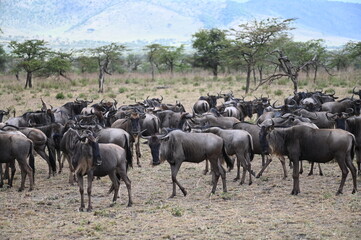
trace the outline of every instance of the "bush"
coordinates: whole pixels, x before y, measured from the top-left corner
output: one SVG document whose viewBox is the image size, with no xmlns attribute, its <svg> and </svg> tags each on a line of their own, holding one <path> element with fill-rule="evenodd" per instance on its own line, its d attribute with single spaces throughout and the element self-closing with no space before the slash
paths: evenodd
<svg viewBox="0 0 361 240">
<path fill-rule="evenodd" d="M 59 92 L 61 93 L 57 93 L 55 97 L 57 98 L 55 99 L 65 99 L 65 96 L 63 92 Z"/>
<path fill-rule="evenodd" d="M 274 93 L 276 96 L 281 96 L 283 93 L 283 91 L 279 89 L 277 90 L 275 90 Z"/>
<path fill-rule="evenodd" d="M 120 87 L 118 90 L 119 93 L 123 93 L 127 91 L 127 88 L 123 87 Z"/>
</svg>

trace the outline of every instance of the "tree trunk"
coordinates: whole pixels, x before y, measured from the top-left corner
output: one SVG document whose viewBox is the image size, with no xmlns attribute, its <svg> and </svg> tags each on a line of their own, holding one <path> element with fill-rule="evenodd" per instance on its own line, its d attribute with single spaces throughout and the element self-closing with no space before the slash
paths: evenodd
<svg viewBox="0 0 361 240">
<path fill-rule="evenodd" d="M 248 64 L 247 67 L 247 73 L 246 84 L 246 88 L 245 93 L 247 94 L 249 92 L 250 82 L 251 75 L 252 69 L 250 64 Z"/>
<path fill-rule="evenodd" d="M 104 83 L 104 77 L 105 73 L 103 67 L 101 67 L 99 73 L 99 91 L 97 92 L 102 93 L 103 93 Z"/>
<path fill-rule="evenodd" d="M 155 75 L 154 64 L 155 63 L 151 62 L 151 69 L 152 81 L 156 80 L 155 79 Z"/>
<path fill-rule="evenodd" d="M 260 78 L 259 78 L 261 82 L 261 79 L 263 79 L 263 67 L 261 66 L 258 67 L 259 75 Z"/>
<path fill-rule="evenodd" d="M 256 73 L 254 66 L 252 69 L 254 84 L 256 85 L 257 84 Z"/>
<path fill-rule="evenodd" d="M 25 88 L 30 87 L 28 88 L 32 88 L 32 72 L 27 72 L 27 74 Z"/>
<path fill-rule="evenodd" d="M 214 78 L 217 78 L 218 76 L 218 65 L 214 65 L 216 66 L 213 66 L 212 70 Z"/>
<path fill-rule="evenodd" d="M 294 75 L 290 77 L 292 82 L 293 82 L 294 90 L 294 92 L 298 92 L 298 74 L 296 75 Z"/>
<path fill-rule="evenodd" d="M 314 67 L 315 69 L 313 82 L 315 83 L 316 81 L 318 69 L 318 67 L 316 63 Z"/>
<path fill-rule="evenodd" d="M 174 64 L 172 63 L 170 63 L 170 68 L 171 76 L 173 79 L 174 71 Z"/>
</svg>

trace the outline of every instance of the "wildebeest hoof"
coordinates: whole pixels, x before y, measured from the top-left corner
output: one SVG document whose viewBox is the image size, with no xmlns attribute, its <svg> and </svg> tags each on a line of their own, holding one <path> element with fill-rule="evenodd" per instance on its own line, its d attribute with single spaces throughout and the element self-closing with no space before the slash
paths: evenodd
<svg viewBox="0 0 361 240">
<path fill-rule="evenodd" d="M 109 206 L 110 207 L 114 207 L 116 204 L 116 202 L 112 202 Z"/>
<path fill-rule="evenodd" d="M 132 203 L 128 203 L 127 207 L 132 207 Z"/>
<path fill-rule="evenodd" d="M 300 191 L 292 190 L 291 195 L 299 195 L 297 194 L 301 192 Z"/>
<path fill-rule="evenodd" d="M 342 194 L 344 193 L 340 190 L 339 189 L 336 193 L 336 197 L 337 196 L 341 194 Z"/>
<path fill-rule="evenodd" d="M 255 176 L 255 173 L 252 169 L 251 171 L 251 175 Z"/>
<path fill-rule="evenodd" d="M 207 175 L 208 171 L 206 170 L 204 170 L 203 173 L 203 175 Z"/>
<path fill-rule="evenodd" d="M 187 195 L 187 191 L 185 190 L 182 191 L 184 195 L 185 197 Z"/>
<path fill-rule="evenodd" d="M 252 185 L 253 182 L 249 182 L 249 185 Z"/>
<path fill-rule="evenodd" d="M 90 207 L 91 208 L 87 208 L 87 212 L 92 212 L 92 208 Z"/>
<path fill-rule="evenodd" d="M 237 181 L 241 178 L 237 178 L 237 177 L 232 180 L 235 182 Z"/>
<path fill-rule="evenodd" d="M 83 212 L 84 211 L 84 207 L 80 207 L 79 210 L 79 212 Z"/>
<path fill-rule="evenodd" d="M 243 185 L 245 183 L 241 181 L 239 184 L 239 185 Z"/>
<path fill-rule="evenodd" d="M 22 192 L 24 189 L 23 188 L 19 188 L 18 191 L 18 192 Z"/>
<path fill-rule="evenodd" d="M 175 195 L 173 194 L 168 198 L 171 199 L 175 197 Z"/>
<path fill-rule="evenodd" d="M 159 165 L 160 163 L 160 161 L 156 162 L 153 162 L 153 166 Z"/>
<path fill-rule="evenodd" d="M 353 189 L 352 194 L 354 194 L 358 191 L 356 189 Z"/>
<path fill-rule="evenodd" d="M 254 177 L 259 178 L 263 175 L 262 174 L 258 174 Z"/>
</svg>

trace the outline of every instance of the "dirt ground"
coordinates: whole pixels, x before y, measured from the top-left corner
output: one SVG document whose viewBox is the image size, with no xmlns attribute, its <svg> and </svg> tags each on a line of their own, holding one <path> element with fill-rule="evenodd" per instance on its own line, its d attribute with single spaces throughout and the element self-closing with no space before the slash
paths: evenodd
<svg viewBox="0 0 361 240">
<path fill-rule="evenodd" d="M 106 177 L 94 181 L 92 198 L 93 212 L 79 212 L 80 198 L 78 186 L 68 184 L 69 171 L 66 164 L 64 171 L 47 180 L 47 167 L 44 160 L 36 155 L 36 166 L 35 189 L 29 193 L 27 180 L 25 191 L 18 193 L 17 189 L 20 185 L 20 171 L 18 167 L 13 189 L 0 188 L 0 239 L 339 239 L 361 239 L 361 193 L 351 194 L 352 189 L 351 174 L 348 175 L 343 195 L 335 196 L 341 179 L 341 172 L 337 164 L 333 162 L 322 165 L 324 176 L 319 176 L 317 169 L 314 176 L 307 176 L 310 165 L 304 162 L 305 173 L 300 177 L 301 193 L 297 196 L 290 195 L 292 187 L 292 170 L 288 169 L 288 179 L 282 179 L 282 166 L 276 158 L 260 178 L 254 180 L 252 185 L 240 185 L 232 180 L 236 175 L 235 169 L 227 174 L 228 193 L 223 193 L 220 181 L 215 195 L 210 195 L 211 187 L 211 175 L 202 175 L 205 163 L 197 164 L 183 163 L 177 178 L 189 193 L 184 197 L 178 188 L 176 198 L 169 199 L 172 189 L 169 164 L 165 162 L 155 168 L 150 165 L 150 153 L 147 145 L 142 145 L 142 168 L 136 166 L 128 171 L 128 175 L 132 181 L 133 207 L 127 207 L 127 191 L 123 182 L 120 191 L 120 198 L 115 206 L 110 207 L 112 196 L 107 194 L 111 181 Z M 53 96 L 61 90 L 55 90 L 50 93 L 28 91 L 15 94 L 22 99 L 13 97 L 13 92 L 4 90 L 0 97 L 0 108 L 4 109 L 8 104 L 17 106 L 21 109 L 37 109 L 41 107 L 39 96 L 54 106 L 59 106 L 71 99 L 58 100 Z M 190 92 L 186 91 L 187 86 L 167 89 L 156 89 L 147 85 L 141 86 L 137 89 L 143 92 L 144 99 L 149 92 L 152 97 L 163 95 L 167 103 L 174 103 L 177 98 L 189 109 L 204 88 L 214 93 L 219 85 L 202 83 Z M 256 172 L 260 170 L 261 164 L 260 157 L 256 156 L 252 163 L 252 167 Z M 125 98 L 130 92 L 119 94 L 115 98 L 121 103 L 132 103 Z M 86 88 L 75 87 L 70 90 L 75 98 L 76 94 L 81 92 L 90 93 Z M 233 87 L 235 95 L 240 96 L 242 91 Z M 361 177 L 356 182 L 361 185 Z M 285 92 L 281 98 L 289 95 Z M 233 88 L 227 85 L 222 88 Z M 348 90 L 342 90 L 343 95 Z"/>
</svg>

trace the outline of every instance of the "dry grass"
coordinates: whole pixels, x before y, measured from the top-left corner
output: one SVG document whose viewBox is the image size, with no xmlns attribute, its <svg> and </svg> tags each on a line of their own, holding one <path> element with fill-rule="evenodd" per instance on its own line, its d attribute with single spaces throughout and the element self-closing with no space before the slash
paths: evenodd
<svg viewBox="0 0 361 240">
<path fill-rule="evenodd" d="M 150 154 L 147 146 L 142 145 L 142 168 L 135 167 L 129 170 L 129 176 L 132 181 L 134 206 L 130 208 L 126 207 L 127 195 L 125 185 L 121 186 L 120 199 L 114 207 L 110 207 L 112 195 L 106 195 L 111 181 L 107 178 L 94 181 L 93 196 L 93 213 L 79 212 L 80 198 L 77 186 L 70 186 L 67 182 L 68 171 L 46 180 L 47 168 L 44 160 L 36 156 L 36 185 L 34 191 L 17 192 L 20 182 L 20 175 L 18 170 L 13 189 L 0 189 L 0 239 L 360 239 L 361 209 L 360 193 L 352 195 L 352 184 L 350 174 L 346 182 L 343 195 L 336 197 L 335 193 L 339 185 L 341 172 L 336 162 L 322 165 L 325 176 L 312 176 L 302 175 L 300 179 L 301 195 L 291 197 L 292 179 L 290 169 L 288 179 L 282 180 L 281 165 L 275 159 L 260 179 L 255 179 L 253 185 L 240 185 L 232 180 L 236 174 L 235 169 L 227 174 L 228 193 L 222 193 L 220 182 L 215 195 L 209 196 L 211 176 L 202 175 L 204 164 L 196 164 L 184 163 L 177 178 L 189 192 L 185 198 L 178 189 L 175 199 L 167 199 L 171 192 L 170 164 L 164 163 L 156 167 L 150 167 Z M 65 80 L 52 81 L 34 79 L 34 89 L 24 90 L 8 76 L 1 83 L 0 110 L 12 105 L 17 109 L 17 115 L 29 109 L 36 110 L 41 108 L 40 97 L 53 106 L 59 106 L 80 96 L 88 98 L 105 99 L 116 98 L 120 105 L 133 103 L 135 99 L 140 101 L 148 96 L 155 97 L 163 96 L 166 103 L 173 103 L 177 100 L 181 101 L 189 111 L 197 98 L 203 94 L 232 90 L 237 97 L 244 96 L 242 88 L 244 82 L 222 75 L 221 80 L 215 80 L 203 73 L 185 76 L 159 77 L 154 83 L 145 76 L 112 76 L 106 79 L 106 93 L 102 94 L 97 93 L 97 85 L 95 80 L 77 76 L 75 83 L 70 83 Z M 247 95 L 245 99 L 253 99 L 253 96 L 268 95 L 273 99 L 281 99 L 292 94 L 292 88 L 287 82 L 264 87 L 259 92 Z M 349 96 L 349 89 L 356 85 L 360 87 L 360 79 L 353 78 L 347 82 L 347 86 L 333 86 L 326 76 L 322 81 L 329 82 L 324 89 L 333 88 L 340 97 Z M 260 158 L 256 157 L 251 164 L 257 172 L 261 163 Z M 312 90 L 317 86 L 309 83 L 301 88 Z M 65 99 L 55 99 L 55 95 L 63 91 Z M 275 90 L 280 90 L 284 93 L 278 96 L 274 95 Z M 309 171 L 309 164 L 305 163 L 305 172 Z M 119 88 L 125 88 L 125 92 L 119 93 Z M 43 83 L 44 88 L 37 87 Z"/>
</svg>

